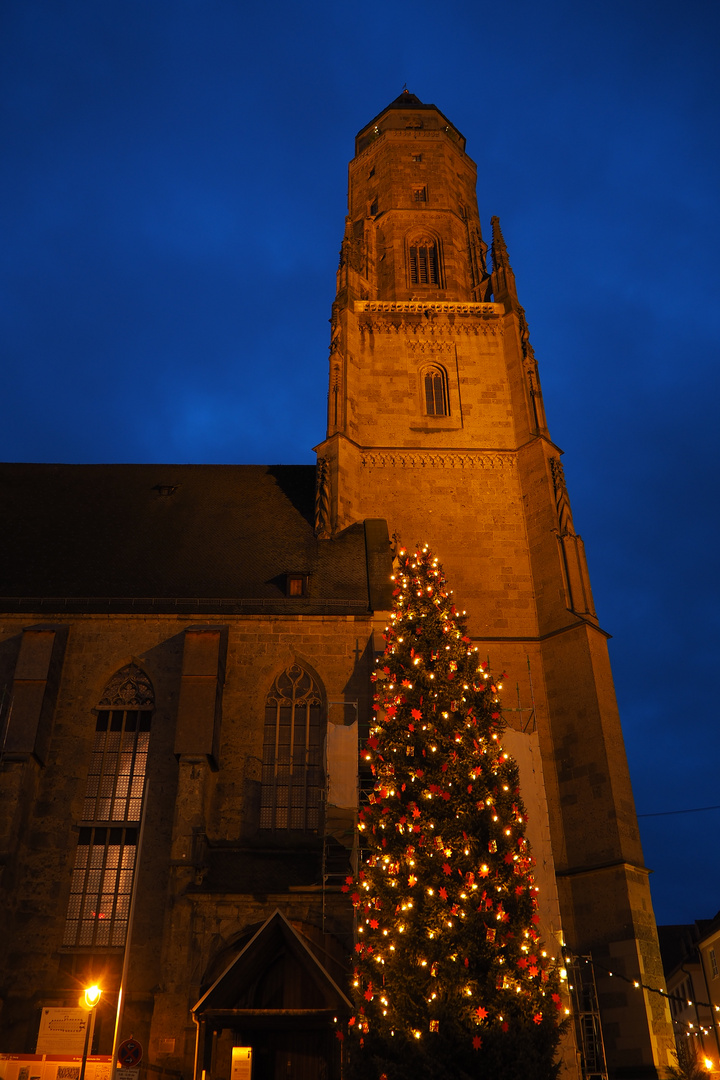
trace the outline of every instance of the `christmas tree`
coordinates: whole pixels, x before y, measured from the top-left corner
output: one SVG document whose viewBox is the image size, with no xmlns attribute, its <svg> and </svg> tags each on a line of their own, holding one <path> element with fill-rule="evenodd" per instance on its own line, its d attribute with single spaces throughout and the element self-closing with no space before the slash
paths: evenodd
<svg viewBox="0 0 720 1080">
<path fill-rule="evenodd" d="M 387 646 L 375 672 L 375 716 L 363 756 L 375 778 L 374 788 L 359 817 L 361 856 L 358 876 L 345 882 L 358 915 L 353 982 L 357 1005 L 349 1024 L 350 1048 L 355 1074 L 367 1080 L 488 1076 L 496 1080 L 548 1080 L 557 1074 L 555 1059 L 563 1012 L 557 968 L 539 938 L 536 890 L 515 761 L 502 749 L 503 724 L 496 683 L 467 634 L 464 613 L 457 613 L 439 561 L 425 548 L 399 554 L 394 580 L 394 609 L 385 636 Z"/>
</svg>

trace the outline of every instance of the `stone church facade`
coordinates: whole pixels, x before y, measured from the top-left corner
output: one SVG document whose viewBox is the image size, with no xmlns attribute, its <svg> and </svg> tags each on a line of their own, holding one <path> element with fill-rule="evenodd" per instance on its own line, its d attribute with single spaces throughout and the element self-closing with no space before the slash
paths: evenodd
<svg viewBox="0 0 720 1080">
<path fill-rule="evenodd" d="M 318 466 L 2 466 L 4 519 L 0 594 L 0 900 L 6 944 L 0 956 L 0 1053 L 34 1054 L 43 1010 L 72 1007 L 90 978 L 102 983 L 93 1048 L 102 1055 L 130 1034 L 142 1044 L 144 1075 L 230 1080 L 234 1047 L 253 1047 L 253 1079 L 340 1077 L 342 1068 L 337 1029 L 349 1011 L 347 968 L 353 941 L 352 910 L 341 887 L 354 859 L 355 813 L 364 783 L 357 752 L 371 707 L 370 670 L 382 649 L 395 543 L 429 542 L 440 558 L 492 669 L 509 671 L 508 733 L 532 783 L 539 878 L 546 883 L 545 936 L 594 961 L 608 1075 L 627 1080 L 663 1075 L 672 1041 L 666 1002 L 604 972 L 662 987 L 662 967 L 603 630 L 594 609 L 582 541 L 575 530 L 559 452 L 547 430 L 537 367 L 499 223 L 493 218 L 490 273 L 475 194 L 476 171 L 462 136 L 438 109 L 405 92 L 357 135 L 331 331 L 327 435 L 317 448 Z M 600 1075 L 579 1040 L 574 1075 Z"/>
</svg>

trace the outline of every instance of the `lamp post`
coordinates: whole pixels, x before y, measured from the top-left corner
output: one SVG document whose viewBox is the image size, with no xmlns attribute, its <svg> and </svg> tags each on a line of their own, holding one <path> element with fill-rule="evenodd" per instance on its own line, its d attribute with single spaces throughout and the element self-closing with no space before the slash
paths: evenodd
<svg viewBox="0 0 720 1080">
<path fill-rule="evenodd" d="M 94 1031 L 96 1011 L 102 992 L 100 987 L 95 984 L 85 989 L 83 998 L 81 1000 L 85 1008 L 88 1010 L 89 1014 L 86 1026 L 85 1038 L 82 1062 L 79 1080 L 85 1080 L 85 1076 L 88 1052 L 92 1047 L 92 1038 Z"/>
</svg>

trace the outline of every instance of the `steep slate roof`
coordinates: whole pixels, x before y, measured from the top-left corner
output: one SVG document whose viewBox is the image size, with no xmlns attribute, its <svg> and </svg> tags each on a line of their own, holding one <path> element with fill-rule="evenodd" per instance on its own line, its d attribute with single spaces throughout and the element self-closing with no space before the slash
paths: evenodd
<svg viewBox="0 0 720 1080">
<path fill-rule="evenodd" d="M 700 919 L 690 924 L 657 925 L 658 935 L 663 968 L 667 977 L 684 963 L 693 958 L 697 959 L 697 949 L 701 941 L 708 937 L 720 924 L 720 911 L 712 919 Z"/>
<path fill-rule="evenodd" d="M 313 527 L 315 471 L 313 466 L 153 465 L 80 465 L 0 464 L 0 503 L 3 525 L 0 535 L 0 605 L 6 610 L 172 610 L 365 613 L 370 607 L 368 569 L 378 565 L 378 552 L 366 551 L 366 528 L 358 522 L 333 540 L 317 540 Z M 309 574 L 308 597 L 286 597 L 286 574 Z M 389 549 L 380 545 L 381 576 L 391 573 Z"/>
</svg>

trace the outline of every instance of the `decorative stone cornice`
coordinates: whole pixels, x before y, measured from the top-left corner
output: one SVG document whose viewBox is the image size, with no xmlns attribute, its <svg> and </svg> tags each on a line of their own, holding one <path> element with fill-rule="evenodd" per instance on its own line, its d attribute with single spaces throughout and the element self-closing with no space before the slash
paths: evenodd
<svg viewBox="0 0 720 1080">
<path fill-rule="evenodd" d="M 498 319 L 474 319 L 453 321 L 445 320 L 414 320 L 401 316 L 363 314 L 358 322 L 360 333 L 379 333 L 430 338 L 441 338 L 467 336 L 499 337 L 503 335 L 504 323 Z"/>
<path fill-rule="evenodd" d="M 503 305 L 490 302 L 460 302 L 420 300 L 400 301 L 354 300 L 354 310 L 357 313 L 411 313 L 422 314 L 429 313 L 466 316 L 498 316 L 504 313 Z"/>
<path fill-rule="evenodd" d="M 354 304 L 354 312 L 359 315 L 358 324 L 361 333 L 377 333 L 402 335 L 426 339 L 465 336 L 497 336 L 503 334 L 504 322 L 499 316 L 503 313 L 503 307 L 494 303 L 430 301 L 390 301 L 356 300 Z"/>
<path fill-rule="evenodd" d="M 419 340 L 406 340 L 406 347 L 410 353 L 419 353 L 431 355 L 440 355 L 452 353 L 454 349 L 453 340 L 431 340 L 421 339 Z"/>
<path fill-rule="evenodd" d="M 434 468 L 465 469 L 470 468 L 489 469 L 514 468 L 516 463 L 514 452 L 491 452 L 457 451 L 420 452 L 409 450 L 366 450 L 361 453 L 361 464 L 365 466 L 411 468 Z"/>
</svg>

